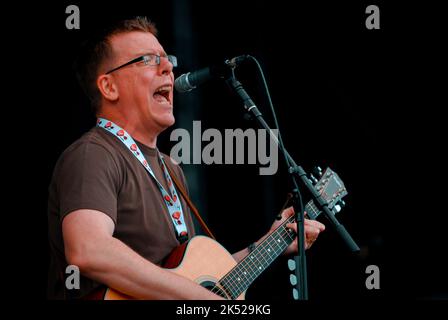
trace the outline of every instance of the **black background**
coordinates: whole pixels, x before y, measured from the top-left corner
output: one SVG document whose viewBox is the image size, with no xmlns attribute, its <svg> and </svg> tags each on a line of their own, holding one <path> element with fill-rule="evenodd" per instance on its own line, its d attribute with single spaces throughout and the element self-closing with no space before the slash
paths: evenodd
<svg viewBox="0 0 448 320">
<path fill-rule="evenodd" d="M 285 144 L 293 158 L 308 171 L 315 165 L 329 166 L 339 174 L 348 189 L 347 206 L 338 216 L 362 249 L 358 255 L 349 252 L 329 227 L 308 253 L 309 292 L 311 300 L 357 299 L 448 298 L 445 256 L 445 225 L 443 191 L 431 178 L 443 183 L 443 162 L 440 154 L 445 147 L 441 109 L 446 106 L 446 99 L 439 100 L 444 89 L 442 51 L 443 35 L 437 7 L 381 2 L 320 2 L 294 4 L 289 1 L 172 1 L 128 1 L 121 3 L 76 1 L 27 7 L 32 16 L 25 31 L 17 31 L 10 43 L 26 46 L 22 51 L 26 70 L 14 73 L 13 84 L 19 119 L 26 115 L 26 124 L 13 126 L 29 157 L 20 162 L 26 178 L 16 178 L 13 185 L 19 195 L 13 202 L 32 219 L 19 232 L 34 235 L 14 251 L 15 256 L 39 265 L 37 276 L 32 277 L 45 300 L 47 251 L 46 203 L 48 186 L 53 168 L 61 152 L 94 124 L 95 120 L 71 70 L 71 65 L 81 42 L 98 26 L 122 18 L 146 14 L 159 28 L 159 40 L 167 52 L 177 55 L 180 63 L 177 75 L 241 54 L 250 54 L 258 58 L 265 72 L 279 120 Z M 283 203 L 290 186 L 281 161 L 276 176 L 259 176 L 257 165 L 185 165 L 184 169 L 190 182 L 193 198 L 220 242 L 231 251 L 239 250 L 264 234 Z M 188 95 L 175 94 L 175 105 L 176 127 L 191 127 L 191 120 L 202 120 L 202 129 L 249 128 L 255 125 L 243 119 L 242 108 L 222 82 L 206 84 Z M 281 257 L 249 289 L 247 299 L 292 300 L 285 257 Z M 271 125 L 272 120 L 258 74 L 254 66 L 248 62 L 239 68 L 237 74 Z M 81 30 L 67 30 L 65 8 L 70 4 L 78 4 L 81 14 Z M 365 268 L 371 264 L 378 265 L 381 271 L 381 290 L 367 290 Z M 367 30 L 365 9 L 370 3 L 380 6 L 381 30 Z M 167 154 L 174 143 L 169 140 L 170 128 L 159 139 L 159 148 Z"/>
</svg>

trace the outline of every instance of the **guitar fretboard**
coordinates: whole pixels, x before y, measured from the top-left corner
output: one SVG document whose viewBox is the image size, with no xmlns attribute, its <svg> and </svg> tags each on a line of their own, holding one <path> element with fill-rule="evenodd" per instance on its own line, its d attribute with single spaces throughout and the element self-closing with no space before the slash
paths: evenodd
<svg viewBox="0 0 448 320">
<path fill-rule="evenodd" d="M 220 285 L 225 289 L 232 299 L 239 297 L 262 272 L 287 248 L 291 244 L 295 237 L 293 230 L 286 228 L 286 224 L 294 222 L 294 217 L 292 216 L 284 222 L 273 232 L 265 239 L 235 267 L 225 276 L 219 281 Z"/>
<path fill-rule="evenodd" d="M 309 219 L 314 220 L 318 217 L 321 212 L 316 206 L 313 201 L 314 200 L 310 200 L 307 204 L 305 208 L 305 212 L 307 213 Z"/>
</svg>

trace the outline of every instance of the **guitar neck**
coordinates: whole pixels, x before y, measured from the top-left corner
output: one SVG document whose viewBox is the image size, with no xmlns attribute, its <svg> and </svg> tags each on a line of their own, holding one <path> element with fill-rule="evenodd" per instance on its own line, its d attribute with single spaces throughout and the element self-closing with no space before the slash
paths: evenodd
<svg viewBox="0 0 448 320">
<path fill-rule="evenodd" d="M 294 232 L 286 227 L 286 224 L 294 221 L 294 217 L 290 217 L 281 225 L 258 245 L 257 245 L 253 251 L 249 254 L 225 276 L 219 281 L 220 285 L 226 290 L 232 299 L 235 299 L 248 289 L 251 284 L 294 240 L 295 236 Z"/>
<path fill-rule="evenodd" d="M 314 220 L 320 215 L 321 211 L 318 209 L 312 199 L 307 204 L 305 208 L 305 212 L 306 212 L 309 219 Z"/>
<path fill-rule="evenodd" d="M 259 244 L 255 248 L 250 254 L 249 254 L 225 276 L 218 282 L 228 293 L 233 299 L 239 297 L 264 270 L 292 243 L 296 236 L 293 230 L 286 228 L 286 225 L 294 222 L 294 216 L 292 216 L 286 220 L 274 231 Z M 316 209 L 313 202 L 309 201 L 305 207 L 305 211 L 315 213 Z"/>
</svg>

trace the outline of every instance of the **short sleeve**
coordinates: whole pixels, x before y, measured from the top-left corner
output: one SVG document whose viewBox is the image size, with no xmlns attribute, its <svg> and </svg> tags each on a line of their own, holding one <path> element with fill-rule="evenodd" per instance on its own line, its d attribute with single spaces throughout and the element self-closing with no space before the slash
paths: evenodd
<svg viewBox="0 0 448 320">
<path fill-rule="evenodd" d="M 59 212 L 61 222 L 68 213 L 81 209 L 89 209 L 101 211 L 107 215 L 117 224 L 117 199 L 120 183 L 120 176 L 118 167 L 111 153 L 102 146 L 94 143 L 85 143 L 74 147 L 64 153 L 59 161 L 55 179 L 60 208 Z"/>
</svg>

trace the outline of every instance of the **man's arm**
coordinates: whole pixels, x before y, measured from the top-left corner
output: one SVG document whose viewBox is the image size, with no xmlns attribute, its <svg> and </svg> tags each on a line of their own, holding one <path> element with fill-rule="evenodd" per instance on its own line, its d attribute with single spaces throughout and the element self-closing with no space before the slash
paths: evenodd
<svg viewBox="0 0 448 320">
<path fill-rule="evenodd" d="M 190 280 L 163 269 L 145 259 L 119 240 L 113 237 L 114 223 L 111 218 L 102 212 L 95 210 L 82 209 L 71 212 L 64 219 L 62 225 L 66 259 L 68 263 L 78 266 L 82 274 L 90 278 L 128 295 L 142 299 L 222 299 L 216 295 Z"/>
</svg>

